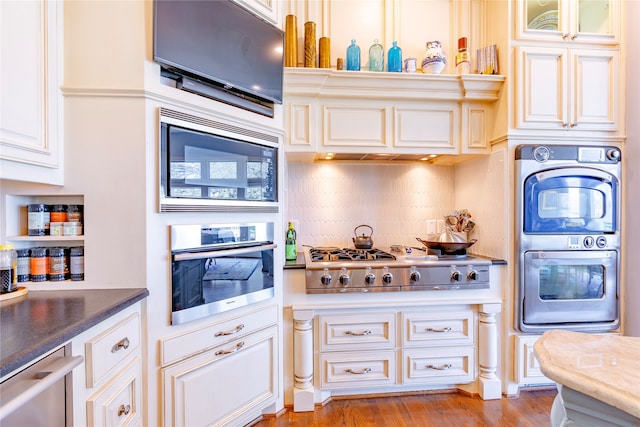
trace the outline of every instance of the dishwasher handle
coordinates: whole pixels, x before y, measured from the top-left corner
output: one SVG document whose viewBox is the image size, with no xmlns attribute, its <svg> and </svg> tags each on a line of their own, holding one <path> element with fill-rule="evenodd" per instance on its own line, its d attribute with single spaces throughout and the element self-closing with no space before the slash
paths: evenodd
<svg viewBox="0 0 640 427">
<path fill-rule="evenodd" d="M 79 356 L 63 357 L 57 358 L 50 363 L 37 370 L 36 374 L 30 378 L 22 379 L 5 386 L 0 385 L 0 420 L 16 410 L 43 391 L 71 372 L 74 368 L 82 363 L 85 358 Z"/>
</svg>

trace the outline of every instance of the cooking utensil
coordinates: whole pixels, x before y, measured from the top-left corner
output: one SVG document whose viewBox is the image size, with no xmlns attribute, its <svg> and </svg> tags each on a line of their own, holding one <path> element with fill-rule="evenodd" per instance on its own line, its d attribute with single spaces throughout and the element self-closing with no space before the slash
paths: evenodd
<svg viewBox="0 0 640 427">
<path fill-rule="evenodd" d="M 368 225 L 363 224 L 358 226 L 354 229 L 354 233 L 356 237 L 352 238 L 354 244 L 357 249 L 371 249 L 373 246 L 373 241 L 371 237 L 373 233 L 373 228 Z M 362 227 L 366 227 L 370 229 L 369 235 L 367 237 L 363 232 L 362 236 L 358 236 L 357 230 Z"/>
<path fill-rule="evenodd" d="M 426 247 L 435 250 L 439 250 L 446 254 L 453 253 L 468 248 L 478 241 L 474 239 L 464 242 L 451 242 L 429 241 L 418 238 L 415 238 Z"/>
</svg>

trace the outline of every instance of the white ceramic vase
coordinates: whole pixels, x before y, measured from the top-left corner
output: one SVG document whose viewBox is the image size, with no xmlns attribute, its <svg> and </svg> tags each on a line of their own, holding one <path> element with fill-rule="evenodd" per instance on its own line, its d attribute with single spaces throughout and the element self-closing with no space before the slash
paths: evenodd
<svg viewBox="0 0 640 427">
<path fill-rule="evenodd" d="M 430 41 L 426 43 L 426 52 L 422 62 L 422 69 L 425 74 L 438 74 L 442 72 L 446 66 L 446 59 L 445 54 L 441 46 L 440 41 Z"/>
</svg>

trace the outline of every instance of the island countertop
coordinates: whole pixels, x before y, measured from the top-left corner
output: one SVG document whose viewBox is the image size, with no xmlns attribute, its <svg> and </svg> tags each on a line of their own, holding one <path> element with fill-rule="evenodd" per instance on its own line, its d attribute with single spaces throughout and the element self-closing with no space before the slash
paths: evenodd
<svg viewBox="0 0 640 427">
<path fill-rule="evenodd" d="M 603 335 L 557 330 L 552 330 L 544 333 L 534 346 L 534 352 L 540 364 L 541 371 L 551 380 L 599 400 L 634 416 L 640 418 L 640 338 L 614 335 Z"/>
<path fill-rule="evenodd" d="M 0 302 L 0 378 L 25 365 L 51 350 L 67 342 L 79 334 L 133 304 L 147 297 L 149 293 L 146 288 L 125 288 L 119 289 L 56 290 L 52 291 L 29 291 L 26 295 Z"/>
</svg>

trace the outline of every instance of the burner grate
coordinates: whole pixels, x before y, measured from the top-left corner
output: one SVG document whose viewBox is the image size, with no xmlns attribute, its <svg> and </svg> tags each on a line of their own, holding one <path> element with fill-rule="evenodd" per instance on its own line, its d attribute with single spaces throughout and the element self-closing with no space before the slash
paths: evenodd
<svg viewBox="0 0 640 427">
<path fill-rule="evenodd" d="M 312 261 L 364 261 L 387 260 L 396 260 L 395 256 L 387 252 L 375 248 L 369 249 L 362 249 L 346 248 L 342 249 L 336 248 L 314 248 L 310 250 L 310 257 Z"/>
</svg>

